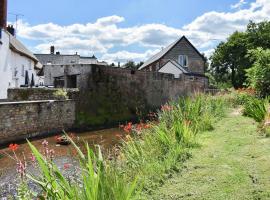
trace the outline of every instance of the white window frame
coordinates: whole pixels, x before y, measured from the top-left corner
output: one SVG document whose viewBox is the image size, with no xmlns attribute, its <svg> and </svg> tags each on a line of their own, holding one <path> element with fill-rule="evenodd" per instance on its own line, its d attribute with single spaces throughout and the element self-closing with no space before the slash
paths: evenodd
<svg viewBox="0 0 270 200">
<path fill-rule="evenodd" d="M 179 55 L 178 58 L 178 63 L 183 67 L 188 67 L 188 56 L 186 55 Z M 184 65 L 184 58 L 186 61 L 186 65 Z"/>
</svg>

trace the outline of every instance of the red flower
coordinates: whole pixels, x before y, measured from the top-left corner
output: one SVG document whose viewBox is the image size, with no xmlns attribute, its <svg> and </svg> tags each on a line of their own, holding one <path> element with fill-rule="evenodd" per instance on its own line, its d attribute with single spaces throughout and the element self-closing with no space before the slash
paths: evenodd
<svg viewBox="0 0 270 200">
<path fill-rule="evenodd" d="M 124 127 L 124 131 L 128 133 L 132 130 L 132 123 L 130 122 Z"/>
<path fill-rule="evenodd" d="M 15 151 L 18 149 L 19 145 L 17 144 L 10 144 L 9 147 L 10 150 Z"/>
</svg>

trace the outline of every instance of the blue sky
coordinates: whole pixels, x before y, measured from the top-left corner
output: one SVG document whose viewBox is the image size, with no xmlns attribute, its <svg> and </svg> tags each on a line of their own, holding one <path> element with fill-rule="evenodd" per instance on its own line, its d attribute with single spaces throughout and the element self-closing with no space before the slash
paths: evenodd
<svg viewBox="0 0 270 200">
<path fill-rule="evenodd" d="M 47 52 L 50 45 L 54 44 L 58 50 L 64 53 L 72 53 L 77 52 L 82 55 L 96 54 L 99 58 L 110 62 L 119 60 L 123 62 L 127 60 L 133 60 L 137 61 L 144 60 L 179 37 L 184 34 L 197 46 L 200 51 L 210 55 L 216 45 L 220 41 L 225 39 L 229 34 L 236 30 L 243 30 L 249 20 L 259 21 L 269 19 L 270 13 L 270 0 L 153 0 L 101 0 L 97 1 L 83 0 L 49 0 L 43 1 L 39 0 L 9 0 L 8 12 L 13 13 L 22 13 L 24 16 L 20 18 L 18 29 L 18 36 L 33 52 Z M 14 22 L 15 18 L 13 15 L 8 15 L 9 22 Z"/>
</svg>

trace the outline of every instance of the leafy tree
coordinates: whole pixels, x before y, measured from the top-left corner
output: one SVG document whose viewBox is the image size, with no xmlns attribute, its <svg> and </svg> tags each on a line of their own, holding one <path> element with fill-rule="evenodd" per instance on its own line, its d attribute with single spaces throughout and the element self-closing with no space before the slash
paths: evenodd
<svg viewBox="0 0 270 200">
<path fill-rule="evenodd" d="M 245 70 L 250 66 L 250 60 L 246 56 L 248 50 L 247 47 L 247 38 L 246 33 L 239 32 L 235 32 L 228 38 L 227 42 L 223 42 L 218 45 L 213 54 L 210 58 L 211 62 L 210 71 L 218 82 L 231 82 L 235 88 L 242 87 L 244 82 L 246 78 L 245 74 Z"/>
<path fill-rule="evenodd" d="M 124 66 L 124 68 L 136 70 L 141 66 L 143 65 L 143 62 L 140 62 L 136 64 L 135 63 L 134 61 L 128 61 Z"/>
<path fill-rule="evenodd" d="M 255 89 L 260 96 L 264 97 L 270 95 L 270 49 L 265 50 L 262 48 L 257 48 L 257 49 L 249 51 L 249 55 L 252 60 L 254 63 L 251 68 L 250 67 L 247 71 L 247 79 L 250 86 Z"/>
<path fill-rule="evenodd" d="M 248 24 L 246 33 L 247 32 L 249 44 L 249 49 L 254 49 L 260 47 L 261 47 L 264 49 L 270 48 L 270 21 L 265 21 L 258 23 L 251 22 Z"/>
<path fill-rule="evenodd" d="M 124 66 L 124 68 L 131 69 L 136 69 L 136 65 L 134 61 L 131 60 L 127 62 Z"/>
<path fill-rule="evenodd" d="M 254 62 L 254 60 L 248 58 L 248 51 L 260 47 L 264 49 L 270 48 L 270 21 L 266 21 L 258 23 L 251 22 L 248 24 L 246 32 L 235 32 L 228 38 L 226 42 L 222 42 L 218 45 L 210 59 L 211 61 L 210 72 L 214 77 L 217 82 L 222 83 L 230 83 L 236 88 L 243 87 L 247 77 L 245 73 L 247 69 L 251 67 Z"/>
</svg>

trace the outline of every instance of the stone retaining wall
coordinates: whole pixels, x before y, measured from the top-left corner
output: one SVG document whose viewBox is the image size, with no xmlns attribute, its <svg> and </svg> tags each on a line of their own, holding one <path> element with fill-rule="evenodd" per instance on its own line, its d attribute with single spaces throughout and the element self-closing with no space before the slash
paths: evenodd
<svg viewBox="0 0 270 200">
<path fill-rule="evenodd" d="M 182 75 L 179 79 L 175 79 L 173 75 L 156 72 L 139 71 L 135 71 L 127 69 L 96 66 L 92 66 L 92 71 L 88 75 L 88 77 L 83 77 L 84 86 L 80 88 L 80 94 L 79 101 L 77 105 L 77 110 L 76 125 L 80 128 L 90 128 L 93 126 L 98 126 L 116 124 L 120 122 L 124 123 L 129 120 L 135 120 L 139 117 L 144 117 L 151 111 L 155 110 L 168 101 L 177 99 L 181 96 L 191 95 L 197 92 L 203 92 L 207 85 L 207 78 L 200 76 Z"/>
<path fill-rule="evenodd" d="M 60 91 L 63 89 L 51 88 L 9 88 L 8 91 L 8 100 L 11 101 L 25 101 L 44 100 L 52 100 L 56 99 L 57 100 L 72 99 L 76 99 L 76 97 L 78 94 L 79 90 L 77 89 L 65 89 L 64 91 L 66 92 L 66 96 L 60 95 L 64 93 Z"/>
<path fill-rule="evenodd" d="M 0 144 L 14 141 L 48 133 L 59 132 L 64 129 L 66 130 L 70 129 L 73 125 L 75 120 L 75 101 L 71 100 L 59 101 L 50 101 L 47 100 L 43 101 L 34 101 L 12 102 L 6 102 L 0 103 Z"/>
</svg>

